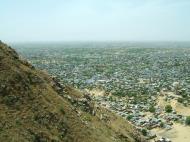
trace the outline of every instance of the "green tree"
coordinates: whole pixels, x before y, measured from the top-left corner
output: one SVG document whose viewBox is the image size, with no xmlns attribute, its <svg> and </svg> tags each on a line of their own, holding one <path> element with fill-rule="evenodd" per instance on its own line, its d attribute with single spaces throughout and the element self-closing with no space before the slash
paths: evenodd
<svg viewBox="0 0 190 142">
<path fill-rule="evenodd" d="M 164 122 L 161 122 L 160 125 L 161 128 L 165 127 L 164 126 Z"/>
<path fill-rule="evenodd" d="M 142 129 L 142 134 L 145 136 L 147 136 L 147 132 L 148 133 L 146 129 Z"/>
<path fill-rule="evenodd" d="M 149 109 L 150 112 L 154 113 L 155 111 L 155 107 L 154 106 L 150 106 Z"/>
<path fill-rule="evenodd" d="M 172 110 L 173 110 L 171 105 L 166 105 L 165 107 L 165 111 L 168 113 L 172 112 Z"/>
<path fill-rule="evenodd" d="M 131 120 L 133 117 L 133 115 L 128 115 L 127 118 L 129 120 Z"/>
<path fill-rule="evenodd" d="M 181 103 L 183 102 L 183 99 L 182 98 L 178 98 L 178 102 Z"/>
<path fill-rule="evenodd" d="M 185 125 L 190 125 L 190 116 L 187 116 L 186 119 L 185 123 L 187 124 Z"/>
</svg>

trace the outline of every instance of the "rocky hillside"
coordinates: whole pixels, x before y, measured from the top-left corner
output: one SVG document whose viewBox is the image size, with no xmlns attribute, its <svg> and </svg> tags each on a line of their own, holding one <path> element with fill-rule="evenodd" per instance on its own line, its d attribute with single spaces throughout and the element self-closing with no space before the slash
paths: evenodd
<svg viewBox="0 0 190 142">
<path fill-rule="evenodd" d="M 140 134 L 126 121 L 108 111 L 98 107 L 92 101 L 89 96 L 84 95 L 79 91 L 61 84 L 54 78 L 43 72 L 36 69 L 26 61 L 20 59 L 17 53 L 11 48 L 0 41 L 0 141 L 4 142 L 75 142 L 125 142 L 144 141 Z"/>
</svg>

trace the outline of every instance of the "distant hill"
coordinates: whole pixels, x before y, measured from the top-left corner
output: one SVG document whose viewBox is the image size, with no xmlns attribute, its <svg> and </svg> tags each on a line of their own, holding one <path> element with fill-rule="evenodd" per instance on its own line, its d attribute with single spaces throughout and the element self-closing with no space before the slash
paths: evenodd
<svg viewBox="0 0 190 142">
<path fill-rule="evenodd" d="M 25 60 L 21 60 L 18 54 L 10 47 L 0 41 L 0 141 L 3 142 L 113 142 L 125 142 L 144 141 L 140 134 L 126 121 L 120 117 L 113 114 L 109 111 L 102 108 L 96 107 L 92 100 L 74 88 L 62 85 L 56 78 L 50 76 L 46 73 L 36 69 Z"/>
</svg>

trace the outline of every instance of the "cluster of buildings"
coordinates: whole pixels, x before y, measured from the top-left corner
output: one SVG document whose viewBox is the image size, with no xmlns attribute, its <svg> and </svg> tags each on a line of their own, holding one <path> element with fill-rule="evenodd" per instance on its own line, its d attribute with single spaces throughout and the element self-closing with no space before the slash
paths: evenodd
<svg viewBox="0 0 190 142">
<path fill-rule="evenodd" d="M 151 139 L 156 137 L 156 134 L 151 131 L 152 130 L 156 128 L 160 128 L 168 130 L 172 129 L 172 126 L 174 122 L 179 122 L 184 123 L 185 121 L 185 116 L 180 115 L 175 112 L 175 110 L 174 110 L 170 113 L 165 112 L 165 110 L 161 108 L 156 104 L 155 105 L 155 111 L 151 113 L 149 109 L 153 102 L 155 102 L 155 101 L 154 97 L 150 98 L 150 99 L 149 103 L 144 103 L 134 104 L 132 103 L 134 98 L 129 98 L 123 97 L 121 98 L 109 96 L 98 96 L 94 95 L 93 98 L 97 103 L 97 104 L 102 106 L 112 111 L 121 116 L 125 119 L 127 120 L 138 129 L 140 130 L 140 131 L 144 129 L 147 130 L 147 137 Z"/>
<path fill-rule="evenodd" d="M 31 62 L 32 64 L 41 69 L 45 69 L 51 74 L 58 77 L 63 82 L 74 86 L 81 89 L 101 88 L 112 94 L 119 96 L 124 96 L 129 95 L 137 96 L 142 94 L 147 95 L 155 95 L 161 88 L 165 88 L 166 90 L 173 91 L 185 98 L 181 101 L 187 105 L 190 103 L 190 53 L 190 49 L 185 47 L 188 45 L 181 45 L 178 48 L 178 44 L 160 44 L 159 46 L 155 44 L 144 44 L 110 43 L 102 43 L 76 44 L 53 45 L 54 47 L 48 47 L 48 45 L 38 45 L 41 47 L 21 47 L 17 50 Z M 174 82 L 179 82 L 179 85 L 173 85 Z"/>
<path fill-rule="evenodd" d="M 98 88 L 105 90 L 107 94 L 112 94 L 112 96 L 98 96 L 94 98 L 97 102 L 128 120 L 138 128 L 142 129 L 146 129 L 150 131 L 149 136 L 154 138 L 154 134 L 151 134 L 151 129 L 162 127 L 165 129 L 171 129 L 173 121 L 184 122 L 184 116 L 179 115 L 174 110 L 170 113 L 165 113 L 163 109 L 158 106 L 156 102 L 158 96 L 161 95 L 160 91 L 170 91 L 180 97 L 174 98 L 186 106 L 190 106 L 190 49 L 188 44 L 176 43 L 166 43 L 162 44 L 158 43 L 109 43 L 69 43 L 65 44 L 53 45 L 55 47 L 50 47 L 51 45 L 41 45 L 34 47 L 35 46 L 28 47 L 20 46 L 16 49 L 35 66 L 40 69 L 47 70 L 50 74 L 59 78 L 62 82 L 73 86 L 82 90 L 87 88 L 88 89 Z M 155 106 L 155 113 L 150 113 L 149 110 L 151 106 Z M 168 96 L 167 99 L 175 99 L 171 96 Z"/>
</svg>

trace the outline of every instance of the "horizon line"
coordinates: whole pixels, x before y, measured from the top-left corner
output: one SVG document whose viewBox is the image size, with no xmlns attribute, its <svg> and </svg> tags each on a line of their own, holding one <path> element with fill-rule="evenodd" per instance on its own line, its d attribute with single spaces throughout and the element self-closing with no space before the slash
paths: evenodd
<svg viewBox="0 0 190 142">
<path fill-rule="evenodd" d="M 1 40 L 2 42 L 12 44 L 19 44 L 32 43 L 36 44 L 34 43 L 39 43 L 43 44 L 48 43 L 65 43 L 63 42 L 68 43 L 94 43 L 94 42 L 101 43 L 126 43 L 124 42 L 128 43 L 126 42 L 131 43 L 144 43 L 142 42 L 149 43 L 163 42 L 169 43 L 173 43 L 178 42 L 176 43 L 185 42 L 190 42 L 190 40 L 42 40 L 26 41 L 5 41 Z"/>
</svg>

